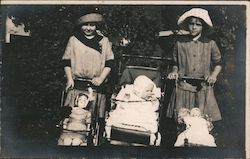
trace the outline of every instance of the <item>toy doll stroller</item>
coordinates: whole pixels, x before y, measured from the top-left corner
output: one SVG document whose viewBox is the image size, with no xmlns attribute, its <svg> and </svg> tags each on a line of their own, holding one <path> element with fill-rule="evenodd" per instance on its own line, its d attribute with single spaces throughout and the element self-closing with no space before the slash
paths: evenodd
<svg viewBox="0 0 250 159">
<path fill-rule="evenodd" d="M 183 85 L 187 82 L 189 87 L 190 82 L 194 87 L 190 87 L 189 90 L 192 91 L 192 95 L 199 91 L 204 91 L 205 95 L 203 100 L 198 100 L 203 102 L 200 108 L 193 104 L 197 99 L 199 97 L 195 96 L 192 98 L 194 96 L 183 94 L 181 98 L 186 96 L 190 97 L 183 99 L 182 103 L 186 103 L 186 105 L 182 104 L 182 108 L 178 102 L 175 109 L 171 104 L 169 110 L 171 111 L 176 119 L 177 125 L 177 132 L 178 136 L 175 145 L 175 147 L 212 147 L 216 147 L 215 139 L 210 132 L 213 129 L 212 118 L 205 113 L 207 108 L 209 94 L 211 90 L 208 88 L 203 88 L 203 85 L 207 85 L 205 78 L 196 78 L 185 76 L 177 78 L 179 79 L 175 81 L 175 91 L 172 95 L 172 101 L 174 98 L 174 103 L 181 100 L 176 97 L 179 89 L 183 89 L 183 87 L 178 86 L 178 82 L 184 82 Z M 188 87 L 184 87 L 186 89 Z"/>
<path fill-rule="evenodd" d="M 161 100 L 160 101 L 157 107 L 153 112 L 156 116 L 156 121 L 148 121 L 154 123 L 151 127 L 146 124 L 140 124 L 131 118 L 133 116 L 128 116 L 126 120 L 120 123 L 113 123 L 109 121 L 112 120 L 111 116 L 107 117 L 106 121 L 105 132 L 105 137 L 108 142 L 113 145 L 138 146 L 159 146 L 161 141 L 161 135 L 159 131 L 159 123 L 161 111 Z M 158 87 L 162 86 L 162 81 L 161 74 L 157 68 L 137 66 L 126 66 L 124 70 L 121 75 L 120 81 L 120 85 L 123 86 L 126 84 L 132 84 L 136 77 L 141 76 L 139 75 L 144 75 L 151 79 L 156 85 Z M 111 110 L 109 114 L 114 113 L 118 105 L 122 104 L 123 106 L 128 104 L 132 104 L 132 107 L 137 107 L 137 102 L 141 102 L 139 101 L 131 102 L 131 103 L 124 101 L 119 101 L 115 99 L 116 95 L 117 94 L 113 94 L 112 97 Z M 161 93 L 161 99 L 163 98 L 163 93 Z"/>
<path fill-rule="evenodd" d="M 63 108 L 64 109 L 62 114 L 69 114 L 70 110 L 68 108 L 74 107 L 75 98 L 75 94 L 84 93 L 88 92 L 88 88 L 90 87 L 93 89 L 94 97 L 93 101 L 90 106 L 89 110 L 91 113 L 91 121 L 86 130 L 68 130 L 64 128 L 63 123 L 67 117 L 63 119 L 57 127 L 61 129 L 61 134 L 58 140 L 58 145 L 63 146 L 97 146 L 99 143 L 100 124 L 98 121 L 99 115 L 99 111 L 100 99 L 99 101 L 100 95 L 97 93 L 100 92 L 101 87 L 94 86 L 89 79 L 78 79 L 73 82 L 75 82 L 75 86 L 73 90 L 69 90 L 66 95 L 65 91 L 62 92 L 61 104 L 61 108 Z M 69 145 L 64 143 L 62 137 L 66 134 L 80 138 L 83 138 L 84 140 L 85 141 L 80 144 L 73 144 L 73 143 Z M 71 99 L 66 101 L 66 97 L 67 98 Z"/>
</svg>

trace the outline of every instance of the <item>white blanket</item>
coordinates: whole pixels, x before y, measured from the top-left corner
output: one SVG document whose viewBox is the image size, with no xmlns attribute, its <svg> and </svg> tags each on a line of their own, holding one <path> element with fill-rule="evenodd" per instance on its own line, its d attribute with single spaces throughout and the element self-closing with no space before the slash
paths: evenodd
<svg viewBox="0 0 250 159">
<path fill-rule="evenodd" d="M 157 132 L 158 128 L 158 118 L 159 114 L 160 113 L 156 112 L 159 108 L 159 102 L 153 101 L 149 101 L 145 102 L 117 102 L 117 106 L 116 109 L 109 113 L 109 117 L 106 121 L 106 125 L 109 126 L 115 126 L 124 128 L 128 128 L 136 130 L 147 131 L 153 133 Z"/>
</svg>

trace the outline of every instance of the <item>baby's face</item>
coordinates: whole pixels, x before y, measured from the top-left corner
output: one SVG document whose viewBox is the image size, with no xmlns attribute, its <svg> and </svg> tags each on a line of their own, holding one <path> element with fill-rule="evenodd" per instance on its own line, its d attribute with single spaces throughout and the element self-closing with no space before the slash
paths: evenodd
<svg viewBox="0 0 250 159">
<path fill-rule="evenodd" d="M 80 96 L 78 99 L 77 105 L 79 106 L 77 107 L 84 108 L 88 105 L 87 104 L 88 101 L 86 96 Z"/>
<path fill-rule="evenodd" d="M 141 98 L 146 99 L 150 99 L 152 97 L 153 93 L 154 85 L 153 84 L 149 84 L 147 87 L 146 86 L 142 92 L 141 97 Z"/>
</svg>

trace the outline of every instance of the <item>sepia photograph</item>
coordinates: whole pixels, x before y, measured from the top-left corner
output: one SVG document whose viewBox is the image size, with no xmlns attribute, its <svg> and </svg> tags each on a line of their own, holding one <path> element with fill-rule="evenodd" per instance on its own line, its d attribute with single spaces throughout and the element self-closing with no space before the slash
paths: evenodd
<svg viewBox="0 0 250 159">
<path fill-rule="evenodd" d="M 0 117 L 0 157 L 7 158 L 189 158 L 246 158 L 250 157 L 249 126 L 248 71 L 249 37 L 249 1 L 188 1 L 63 1 L 13 1 L 3 0 L 0 5 L 0 25 L 0 63 L 1 75 L 0 92 L 1 96 Z"/>
</svg>

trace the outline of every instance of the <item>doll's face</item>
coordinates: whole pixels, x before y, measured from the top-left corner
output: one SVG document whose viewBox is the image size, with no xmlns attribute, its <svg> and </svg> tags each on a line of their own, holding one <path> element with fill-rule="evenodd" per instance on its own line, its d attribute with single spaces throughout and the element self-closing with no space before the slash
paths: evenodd
<svg viewBox="0 0 250 159">
<path fill-rule="evenodd" d="M 201 117 L 201 112 L 199 108 L 193 108 L 190 113 L 192 117 Z"/>
<path fill-rule="evenodd" d="M 184 107 L 180 108 L 180 110 L 178 112 L 178 121 L 177 119 L 178 123 L 183 123 L 183 121 L 185 117 L 189 117 L 190 115 L 190 110 L 186 108 L 182 108 Z"/>
<path fill-rule="evenodd" d="M 152 97 L 153 93 L 154 85 L 152 84 L 150 84 L 143 89 L 145 90 L 142 90 L 141 94 L 141 98 L 146 99 L 150 99 Z"/>
<path fill-rule="evenodd" d="M 84 24 L 83 24 L 81 28 L 83 32 L 85 35 L 86 36 L 93 36 L 95 34 L 96 30 L 96 24 L 94 23 L 86 23 Z"/>
<path fill-rule="evenodd" d="M 194 37 L 198 35 L 202 32 L 202 28 L 203 28 L 201 19 L 193 17 L 192 16 L 189 20 L 188 24 L 188 28 L 190 32 L 190 34 Z"/>
<path fill-rule="evenodd" d="M 81 108 L 85 108 L 87 106 L 88 102 L 87 97 L 83 95 L 84 96 L 80 96 L 77 101 L 77 106 Z"/>
</svg>

